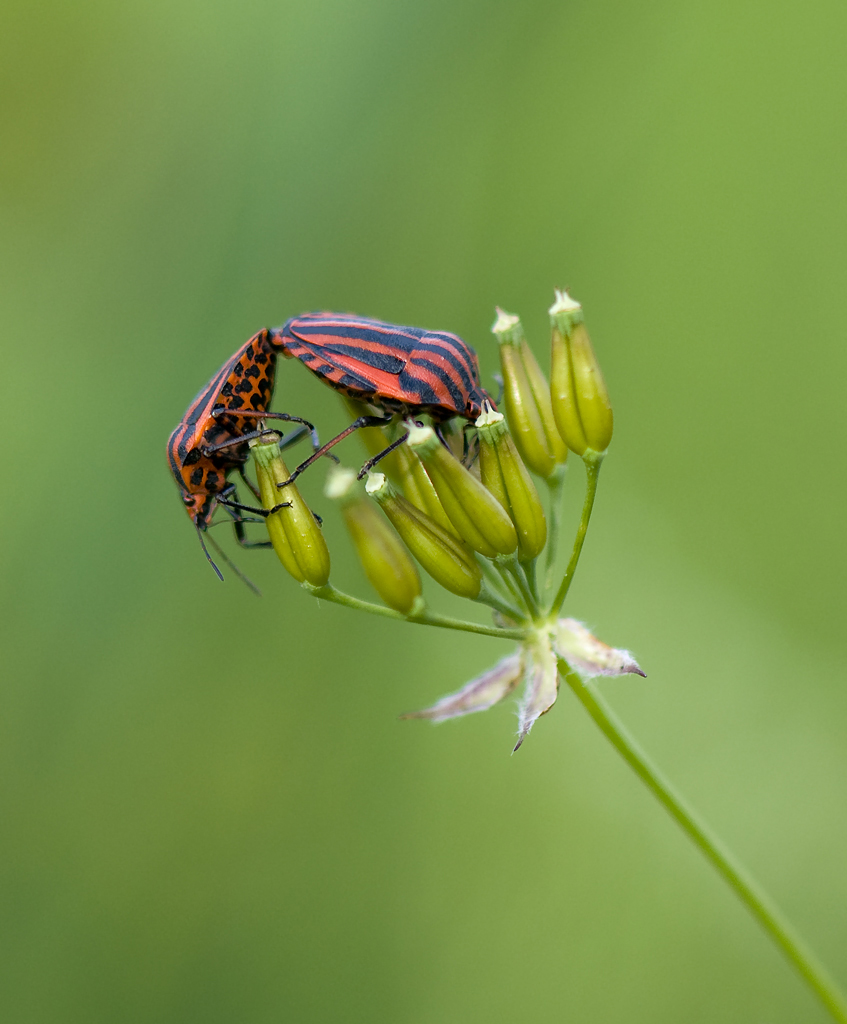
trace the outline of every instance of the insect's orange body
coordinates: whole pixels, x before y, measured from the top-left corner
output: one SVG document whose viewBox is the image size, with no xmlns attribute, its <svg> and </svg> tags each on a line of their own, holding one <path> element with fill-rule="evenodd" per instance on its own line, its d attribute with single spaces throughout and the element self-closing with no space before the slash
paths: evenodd
<svg viewBox="0 0 847 1024">
<path fill-rule="evenodd" d="M 189 516 L 198 528 L 205 529 L 209 524 L 219 494 L 232 488 L 227 478 L 232 469 L 241 471 L 249 455 L 247 443 L 233 445 L 207 454 L 207 449 L 235 439 L 256 429 L 257 413 L 266 412 L 273 395 L 277 353 L 269 343 L 270 331 L 263 329 L 243 344 L 197 395 L 168 440 L 167 449 L 168 461 Z M 253 416 L 238 415 L 238 410 L 249 411 Z"/>
</svg>

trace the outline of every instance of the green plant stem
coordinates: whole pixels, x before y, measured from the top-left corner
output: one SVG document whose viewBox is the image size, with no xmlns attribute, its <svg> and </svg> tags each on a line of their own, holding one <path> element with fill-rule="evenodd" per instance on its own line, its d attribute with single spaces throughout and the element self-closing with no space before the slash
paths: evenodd
<svg viewBox="0 0 847 1024">
<path fill-rule="evenodd" d="M 494 563 L 504 568 L 516 585 L 522 601 L 534 620 L 539 618 L 539 610 L 523 568 L 514 554 L 508 556 L 498 556 Z"/>
<path fill-rule="evenodd" d="M 559 663 L 560 674 L 599 728 L 636 774 L 715 868 L 792 963 L 829 1011 L 834 1020 L 847 1024 L 847 1002 L 835 983 L 775 905 L 705 824 L 696 815 L 640 748 L 595 689 L 586 684 L 561 657 Z"/>
<path fill-rule="evenodd" d="M 521 610 L 504 599 L 497 593 L 494 593 L 483 580 L 479 596 L 474 600 L 480 603 L 484 604 L 500 612 L 509 618 L 516 621 L 523 621 L 527 618 L 525 612 Z"/>
<path fill-rule="evenodd" d="M 583 457 L 587 477 L 586 492 L 580 521 L 574 543 L 570 560 L 565 573 L 550 609 L 551 618 L 556 617 L 568 593 L 582 550 L 595 499 L 600 468 L 604 457 L 604 453 L 596 453 L 589 450 Z"/>
<path fill-rule="evenodd" d="M 540 600 L 539 596 L 537 574 L 537 558 L 533 558 L 526 562 L 520 562 L 521 567 L 525 573 L 530 591 L 537 606 Z"/>
<path fill-rule="evenodd" d="M 549 496 L 549 526 L 546 550 L 546 560 L 544 584 L 545 595 L 552 587 L 559 541 L 562 512 L 562 503 L 567 463 L 556 466 L 554 473 L 546 480 Z"/>
<path fill-rule="evenodd" d="M 330 584 L 320 587 L 315 587 L 303 582 L 302 588 L 318 599 L 324 599 L 347 607 L 398 620 L 462 631 L 505 639 L 523 641 L 531 634 L 525 629 L 507 629 L 479 624 L 456 619 L 433 612 L 425 608 L 420 612 L 407 615 L 388 607 L 359 599 L 338 590 Z"/>
<path fill-rule="evenodd" d="M 507 570 L 504 564 L 496 559 L 493 564 L 500 576 L 503 584 L 510 594 L 518 606 L 524 609 L 523 614 L 527 614 L 528 610 L 525 605 L 525 602 L 514 578 Z"/>
<path fill-rule="evenodd" d="M 514 595 L 513 590 L 509 587 L 490 561 L 482 556 L 477 554 L 476 559 L 480 567 L 489 590 L 493 591 L 499 598 L 507 603 Z"/>
</svg>

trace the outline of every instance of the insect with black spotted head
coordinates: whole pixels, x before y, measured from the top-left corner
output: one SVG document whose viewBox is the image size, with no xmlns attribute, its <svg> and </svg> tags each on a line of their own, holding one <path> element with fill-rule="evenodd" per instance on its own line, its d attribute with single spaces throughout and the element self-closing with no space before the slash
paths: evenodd
<svg viewBox="0 0 847 1024">
<path fill-rule="evenodd" d="M 247 539 L 244 529 L 245 518 L 240 514 L 243 509 L 263 517 L 268 514 L 260 507 L 244 506 L 233 500 L 237 488 L 228 476 L 236 471 L 254 495 L 259 498 L 254 486 L 245 475 L 244 467 L 249 455 L 247 441 L 261 433 L 261 422 L 272 418 L 302 425 L 281 441 L 282 448 L 299 440 L 308 430 L 315 450 L 320 447 L 316 430 L 309 421 L 284 413 L 272 413 L 267 410 L 273 396 L 278 349 L 271 344 L 271 332 L 266 328 L 258 332 L 240 347 L 197 394 L 167 441 L 167 455 L 170 469 L 179 488 L 184 506 L 196 529 L 203 551 L 219 578 L 223 576 L 207 550 L 204 538 L 217 506 L 221 505 L 230 513 L 236 538 L 243 547 L 267 546 L 267 542 L 255 542 Z M 209 537 L 218 553 L 248 585 L 255 588 Z"/>
</svg>

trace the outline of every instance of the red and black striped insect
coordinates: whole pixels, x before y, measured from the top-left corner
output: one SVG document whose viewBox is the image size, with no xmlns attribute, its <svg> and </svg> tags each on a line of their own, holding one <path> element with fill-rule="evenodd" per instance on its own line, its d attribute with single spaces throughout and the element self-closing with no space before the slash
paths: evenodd
<svg viewBox="0 0 847 1024">
<path fill-rule="evenodd" d="M 473 422 L 482 412 L 484 401 L 497 406 L 480 384 L 478 360 L 475 351 L 456 334 L 397 325 L 349 314 L 318 312 L 296 316 L 271 333 L 270 343 L 288 357 L 297 358 L 319 378 L 338 391 L 377 410 L 381 415 L 360 417 L 344 431 L 332 439 L 294 470 L 291 480 L 322 454 L 359 427 L 388 424 L 396 414 L 405 417 L 427 413 L 436 427 L 454 416 Z M 390 451 L 390 447 L 365 466 L 369 467 Z M 405 436 L 393 443 L 401 444 Z"/>
<path fill-rule="evenodd" d="M 267 412 L 273 395 L 278 349 L 273 346 L 270 331 L 264 328 L 243 344 L 199 392 L 167 441 L 168 462 L 181 493 L 183 504 L 197 531 L 204 552 L 221 580 L 222 575 L 207 551 L 203 538 L 218 504 L 227 508 L 232 518 L 237 539 L 244 546 L 265 546 L 266 542 L 250 542 L 245 538 L 243 517 L 232 510 L 242 509 L 266 516 L 265 510 L 242 505 L 232 500 L 236 487 L 227 477 L 236 470 L 258 500 L 254 487 L 243 472 L 249 453 L 247 441 L 262 432 L 255 430 L 259 420 L 275 419 L 298 423 L 302 426 L 282 442 L 283 447 L 299 439 L 307 430 L 311 432 L 313 448 L 320 448 L 313 424 L 296 416 Z"/>
</svg>

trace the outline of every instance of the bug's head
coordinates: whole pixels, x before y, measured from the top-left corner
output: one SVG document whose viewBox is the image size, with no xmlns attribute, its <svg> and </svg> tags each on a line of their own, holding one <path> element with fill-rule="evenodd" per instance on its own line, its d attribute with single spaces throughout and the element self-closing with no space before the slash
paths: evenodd
<svg viewBox="0 0 847 1024">
<path fill-rule="evenodd" d="M 182 489 L 181 499 L 189 517 L 198 529 L 205 530 L 209 525 L 214 507 L 214 497 L 206 493 L 190 493 Z"/>
<path fill-rule="evenodd" d="M 481 386 L 477 386 L 469 393 L 464 414 L 465 418 L 472 422 L 474 421 L 482 414 L 485 403 L 489 403 L 492 408 L 496 410 L 496 404 L 489 394 Z"/>
</svg>

